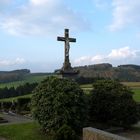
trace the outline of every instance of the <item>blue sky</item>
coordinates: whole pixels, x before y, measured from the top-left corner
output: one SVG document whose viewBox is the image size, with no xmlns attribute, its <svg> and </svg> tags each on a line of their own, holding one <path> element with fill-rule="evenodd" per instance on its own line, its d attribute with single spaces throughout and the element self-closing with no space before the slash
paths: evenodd
<svg viewBox="0 0 140 140">
<path fill-rule="evenodd" d="M 69 0 L 4 0 L 0 0 L 0 66 L 0 70 L 10 70 L 26 68 L 30 69 L 33 72 L 51 72 L 56 69 L 61 68 L 64 60 L 64 46 L 63 42 L 57 42 L 57 36 L 63 36 L 64 32 L 64 28 L 70 28 L 70 37 L 75 37 L 78 41 L 75 43 L 71 43 L 70 53 L 70 57 L 72 66 L 87 65 L 101 63 L 110 63 L 114 65 L 114 66 L 124 64 L 140 64 L 140 2 L 139 0 Z"/>
</svg>

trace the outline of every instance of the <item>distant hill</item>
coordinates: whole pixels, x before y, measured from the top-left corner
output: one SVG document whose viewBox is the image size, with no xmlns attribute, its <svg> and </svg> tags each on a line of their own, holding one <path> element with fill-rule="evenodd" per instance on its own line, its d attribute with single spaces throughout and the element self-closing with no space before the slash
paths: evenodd
<svg viewBox="0 0 140 140">
<path fill-rule="evenodd" d="M 114 79 L 122 81 L 135 82 L 140 82 L 140 65 L 126 64 L 128 65 L 120 65 L 116 67 L 113 67 L 111 64 L 107 63 L 101 63 L 103 64 L 88 65 L 84 66 L 74 67 L 75 70 L 79 70 L 80 71 L 79 75 L 82 77 L 91 78 L 101 78 Z M 11 82 L 16 82 L 18 86 L 20 82 L 21 83 L 30 82 L 28 83 L 38 82 L 42 81 L 46 76 L 51 75 L 56 75 L 53 73 L 31 73 L 29 69 L 20 69 L 22 70 L 6 71 L 0 71 L 0 88 L 2 84 L 2 88 L 3 87 L 2 83 L 6 83 L 4 85 Z"/>
<path fill-rule="evenodd" d="M 13 87 L 17 88 L 18 86 L 23 85 L 27 83 L 38 83 L 44 80 L 47 76 L 54 75 L 53 73 L 31 73 L 30 70 L 26 69 L 20 69 L 22 70 L 6 71 L 0 71 L 0 89 L 3 88 L 7 87 L 8 88 Z"/>
<path fill-rule="evenodd" d="M 129 64 L 127 65 L 121 65 L 117 67 L 113 67 L 111 64 L 107 63 L 103 63 L 103 64 L 90 65 L 86 66 L 82 66 L 76 67 L 73 69 L 81 71 L 80 72 L 80 76 L 84 77 L 97 78 L 104 78 L 113 79 L 117 79 L 121 81 L 129 81 L 133 82 L 134 81 L 139 81 L 140 83 L 140 66 L 138 65 Z"/>
<path fill-rule="evenodd" d="M 0 83 L 5 83 L 9 82 L 22 80 L 25 75 L 30 74 L 30 70 L 26 69 L 21 69 L 21 70 L 7 71 L 0 71 Z"/>
</svg>

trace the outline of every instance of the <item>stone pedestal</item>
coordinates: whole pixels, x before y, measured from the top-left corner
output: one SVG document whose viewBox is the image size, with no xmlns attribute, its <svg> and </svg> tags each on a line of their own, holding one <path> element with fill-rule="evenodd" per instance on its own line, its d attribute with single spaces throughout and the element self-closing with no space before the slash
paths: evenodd
<svg viewBox="0 0 140 140">
<path fill-rule="evenodd" d="M 72 68 L 70 69 L 65 70 L 62 68 L 63 69 L 57 70 L 54 72 L 59 75 L 63 78 L 77 79 L 76 78 L 78 77 L 79 71 L 73 70 Z"/>
</svg>

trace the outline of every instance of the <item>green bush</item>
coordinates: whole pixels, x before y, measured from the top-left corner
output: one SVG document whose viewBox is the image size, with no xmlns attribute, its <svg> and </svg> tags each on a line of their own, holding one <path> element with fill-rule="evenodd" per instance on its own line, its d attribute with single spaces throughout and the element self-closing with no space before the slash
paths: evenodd
<svg viewBox="0 0 140 140">
<path fill-rule="evenodd" d="M 90 116 L 90 120 L 93 122 L 105 123 L 111 125 L 124 127 L 128 127 L 133 124 L 137 123 L 138 119 L 139 116 L 137 103 L 133 100 L 133 96 L 132 98 L 133 93 L 129 88 L 116 81 L 108 80 L 100 80 L 93 84 L 93 89 L 91 93 L 91 99 Z"/>
<path fill-rule="evenodd" d="M 71 127 L 64 124 L 61 128 L 59 128 L 55 135 L 53 139 L 58 140 L 77 140 L 78 138 L 76 135 L 75 131 L 72 130 Z"/>
<path fill-rule="evenodd" d="M 1 104 L 3 105 L 1 105 L 3 110 L 5 111 L 9 111 L 11 109 L 12 103 L 13 102 L 8 101 L 7 102 L 3 102 Z"/>
<path fill-rule="evenodd" d="M 32 112 L 34 117 L 39 123 L 46 132 L 55 132 L 55 133 L 66 125 L 67 126 L 71 129 L 71 132 L 77 132 L 81 131 L 85 121 L 86 115 L 85 107 L 86 107 L 84 99 L 84 94 L 79 85 L 73 81 L 66 79 L 61 79 L 54 77 L 49 77 L 41 83 L 33 92 L 34 94 L 32 98 Z"/>
<path fill-rule="evenodd" d="M 140 120 L 140 103 L 138 103 L 138 107 L 139 117 L 139 122 Z"/>
<path fill-rule="evenodd" d="M 16 107 L 18 112 L 20 113 L 22 111 L 30 111 L 30 106 L 31 98 L 19 98 L 17 99 L 17 103 Z"/>
</svg>

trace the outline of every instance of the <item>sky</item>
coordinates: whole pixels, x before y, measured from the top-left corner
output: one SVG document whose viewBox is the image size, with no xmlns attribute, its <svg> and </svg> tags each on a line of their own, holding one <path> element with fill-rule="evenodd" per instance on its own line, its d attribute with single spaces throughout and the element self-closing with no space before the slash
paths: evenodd
<svg viewBox="0 0 140 140">
<path fill-rule="evenodd" d="M 70 37 L 76 38 L 76 43 L 70 43 L 70 59 L 72 66 L 81 66 L 102 63 L 110 63 L 114 66 L 125 64 L 135 64 L 140 65 L 140 0 L 0 0 L 0 71 L 8 71 L 16 69 L 22 69 L 26 68 L 31 70 L 31 72 L 51 72 L 62 67 L 64 60 L 64 42 L 57 42 L 57 36 L 64 36 L 64 29 L 67 28 L 70 30 Z"/>
</svg>

